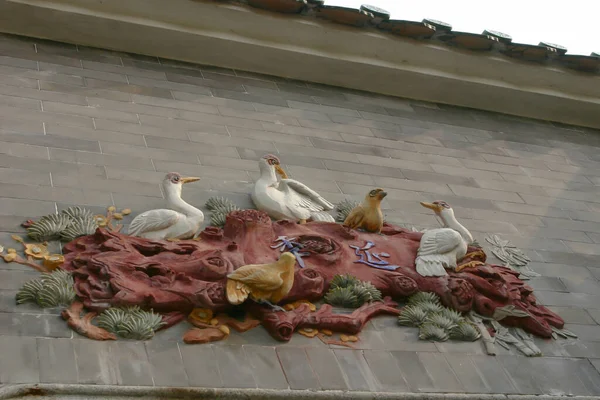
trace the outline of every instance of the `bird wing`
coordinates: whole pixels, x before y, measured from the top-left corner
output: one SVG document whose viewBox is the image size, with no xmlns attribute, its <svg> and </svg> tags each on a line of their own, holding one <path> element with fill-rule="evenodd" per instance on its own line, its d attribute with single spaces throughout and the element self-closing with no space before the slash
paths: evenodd
<svg viewBox="0 0 600 400">
<path fill-rule="evenodd" d="M 183 215 L 180 213 L 173 210 L 165 209 L 158 209 L 147 211 L 137 216 L 131 223 L 128 230 L 129 235 L 136 236 L 144 233 L 166 229 L 176 224 Z"/>
<path fill-rule="evenodd" d="M 463 240 L 460 234 L 455 230 L 447 228 L 440 229 L 436 229 L 427 231 L 423 234 L 418 252 L 419 256 L 442 254 L 448 253 L 456 248 L 461 242 Z"/>
<path fill-rule="evenodd" d="M 267 265 L 249 265 L 240 268 L 228 275 L 229 279 L 241 282 L 253 288 L 263 291 L 273 291 L 278 289 L 283 285 L 283 281 L 278 271 L 267 267 Z M 253 267 L 251 268 L 245 268 L 247 267 Z"/>
<path fill-rule="evenodd" d="M 360 205 L 351 210 L 351 211 L 344 221 L 343 225 L 348 227 L 352 229 L 355 229 L 360 226 L 365 214 L 363 209 Z"/>
<path fill-rule="evenodd" d="M 295 205 L 302 207 L 314 212 L 333 209 L 334 205 L 310 188 L 302 183 L 292 179 L 282 179 L 279 184 L 279 188 L 291 194 Z"/>
</svg>

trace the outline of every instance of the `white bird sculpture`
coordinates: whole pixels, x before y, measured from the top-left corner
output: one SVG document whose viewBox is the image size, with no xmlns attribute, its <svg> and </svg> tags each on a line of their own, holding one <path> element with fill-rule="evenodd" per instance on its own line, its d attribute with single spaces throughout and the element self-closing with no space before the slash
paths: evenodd
<svg viewBox="0 0 600 400">
<path fill-rule="evenodd" d="M 285 219 L 294 220 L 304 224 L 309 220 L 324 222 L 335 222 L 334 218 L 327 211 L 332 210 L 334 205 L 301 182 L 287 178 L 287 174 L 281 168 L 279 158 L 270 154 L 262 157 L 259 161 L 260 177 L 256 182 L 251 195 L 253 201 L 258 209 L 267 213 L 272 218 L 278 220 Z M 277 174 L 282 175 L 279 181 Z"/>
<path fill-rule="evenodd" d="M 136 217 L 131 223 L 128 231 L 129 235 L 155 240 L 175 240 L 192 238 L 199 230 L 204 218 L 202 211 L 190 205 L 181 198 L 182 185 L 186 183 L 198 181 L 201 178 L 191 177 L 183 177 L 178 173 L 168 173 L 165 177 L 162 183 L 166 199 L 166 204 L 169 209 L 157 209 L 144 212 Z"/>
<path fill-rule="evenodd" d="M 421 205 L 433 210 L 438 218 L 442 221 L 444 227 L 425 231 L 421 239 L 416 260 L 416 271 L 422 276 L 439 276 L 448 275 L 444 268 L 456 269 L 458 261 L 464 258 L 467 253 L 468 245 L 473 242 L 473 238 L 470 232 L 456 220 L 452 209 L 445 201 L 436 201 L 432 203 L 420 202 Z"/>
</svg>

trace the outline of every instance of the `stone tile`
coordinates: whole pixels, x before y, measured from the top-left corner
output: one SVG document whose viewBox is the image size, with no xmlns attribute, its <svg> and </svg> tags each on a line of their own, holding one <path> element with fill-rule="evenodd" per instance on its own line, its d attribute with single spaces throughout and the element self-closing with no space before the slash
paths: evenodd
<svg viewBox="0 0 600 400">
<path fill-rule="evenodd" d="M 6 384 L 31 383 L 36 383 L 40 382 L 40 377 L 36 339 L 32 338 L 11 336 L 2 336 L 0 343 L 0 354 L 3 354 L 0 358 L 0 383 Z"/>
<path fill-rule="evenodd" d="M 343 193 L 349 194 L 353 194 L 362 195 L 363 198 L 369 191 L 373 189 L 373 186 L 360 185 L 347 183 L 343 183 L 338 184 Z M 389 189 L 385 188 L 389 196 L 394 197 L 402 198 L 404 200 L 411 200 L 418 201 L 422 199 L 422 195 L 418 193 L 412 191 L 395 189 Z"/>
<path fill-rule="evenodd" d="M 125 75 L 121 74 L 81 68 L 81 64 L 74 66 L 69 66 L 43 62 L 39 62 L 39 70 L 45 72 L 58 73 L 102 80 L 107 81 L 111 81 L 123 83 L 127 83 L 127 79 Z"/>
<path fill-rule="evenodd" d="M 93 102 L 88 107 L 84 106 L 61 103 L 57 102 L 43 101 L 44 112 L 45 111 L 66 114 L 72 114 L 95 118 L 96 117 L 116 120 L 133 123 L 137 123 L 138 119 L 137 115 L 133 113 L 110 110 L 96 107 Z"/>
<path fill-rule="evenodd" d="M 313 370 L 319 382 L 318 388 L 319 387 L 325 390 L 345 390 L 349 389 L 342 373 L 340 366 L 333 350 L 311 347 L 305 348 L 305 350 Z"/>
<path fill-rule="evenodd" d="M 323 150 L 312 147 L 283 144 L 278 144 L 277 148 L 284 157 L 289 154 L 291 155 L 304 156 L 324 159 L 325 160 L 334 160 L 350 162 L 358 162 L 357 155 L 348 153 L 323 149 Z"/>
<path fill-rule="evenodd" d="M 177 342 L 163 341 L 150 341 L 145 343 L 146 350 L 151 367 L 154 385 L 159 386 L 182 387 L 188 386 L 188 377 L 186 373 L 179 348 Z"/>
<path fill-rule="evenodd" d="M 542 255 L 544 261 L 551 263 L 559 263 L 567 265 L 597 267 L 595 266 L 599 265 L 600 257 L 598 256 L 592 255 L 576 254 L 564 252 L 552 251 L 539 251 L 539 254 Z"/>
<path fill-rule="evenodd" d="M 547 308 L 556 313 L 568 324 L 588 324 L 593 325 L 600 321 L 600 310 L 590 309 L 587 310 L 575 307 L 567 307 L 553 306 Z"/>
<path fill-rule="evenodd" d="M 311 111 L 316 111 L 328 114 L 337 115 L 342 115 L 355 117 L 359 117 L 361 116 L 358 111 L 351 109 L 346 108 L 325 106 L 317 104 L 309 103 L 294 101 L 288 101 L 287 103 L 290 108 L 294 108 L 299 109 Z"/>
<path fill-rule="evenodd" d="M 478 375 L 485 383 L 485 385 L 490 393 L 495 393 L 516 394 L 518 392 L 509 376 L 502 366 L 495 357 L 491 357 L 487 355 L 482 355 L 478 356 L 472 355 L 469 358 L 475 367 Z"/>
<path fill-rule="evenodd" d="M 278 347 L 276 350 L 288 382 L 291 389 L 319 389 L 319 382 L 313 370 L 310 365 L 307 355 L 304 348 L 296 347 Z"/>
<path fill-rule="evenodd" d="M 100 148 L 97 141 L 93 141 L 71 138 L 66 138 L 49 134 L 45 135 L 30 134 L 0 133 L 0 141 L 9 142 L 13 142 L 38 146 L 69 149 L 74 150 L 96 152 L 100 152 Z"/>
<path fill-rule="evenodd" d="M 410 170 L 419 171 L 425 171 L 430 172 L 433 170 L 429 164 L 414 161 L 380 157 L 358 154 L 357 157 L 359 161 L 364 164 L 367 164 L 366 168 L 370 167 L 367 165 L 372 165 L 390 167 Z"/>
<path fill-rule="evenodd" d="M 92 97 L 98 97 L 121 101 L 130 101 L 131 95 L 128 93 L 117 91 L 108 90 L 100 88 L 90 87 L 84 87 L 76 85 L 70 85 L 59 83 L 43 81 L 39 81 L 40 91 L 46 91 L 48 94 L 41 98 L 42 100 L 46 99 L 51 100 L 60 100 L 66 103 L 61 95 L 59 98 L 59 93 L 67 94 L 67 98 L 75 99 L 75 97 L 83 97 L 87 96 Z M 72 104 L 81 104 L 71 101 L 68 102 Z"/>
<path fill-rule="evenodd" d="M 0 105 L 36 110 L 41 110 L 41 102 L 37 100 L 22 97 L 8 96 L 0 95 Z"/>
<path fill-rule="evenodd" d="M 265 112 L 284 116 L 289 117 L 305 119 L 323 121 L 331 122 L 331 119 L 325 114 L 317 112 L 298 109 L 293 109 L 286 107 L 266 105 L 266 104 L 253 103 L 254 109 L 260 112 Z"/>
<path fill-rule="evenodd" d="M 0 215 L 7 216 L 24 216 L 28 218 L 46 215 L 55 212 L 55 205 L 53 201 L 40 201 L 23 199 L 5 198 L 0 198 Z"/>
<path fill-rule="evenodd" d="M 180 150 L 164 149 L 151 147 L 147 147 L 126 145 L 108 142 L 102 142 L 101 144 L 103 153 L 105 154 L 118 155 L 122 157 L 130 156 L 142 158 L 151 158 L 154 160 L 174 161 L 193 164 L 199 164 L 197 154 L 190 152 L 183 152 Z M 151 145 L 155 145 L 154 138 L 147 138 Z"/>
<path fill-rule="evenodd" d="M 42 200 L 52 202 L 56 201 L 63 202 L 69 202 L 82 205 L 102 205 L 111 204 L 112 200 L 109 193 L 90 189 L 72 188 L 61 188 L 45 186 L 34 186 L 10 184 L 5 184 L 0 187 L 0 196 L 22 199 Z"/>
<path fill-rule="evenodd" d="M 412 351 L 396 351 L 391 353 L 396 360 L 401 372 L 411 391 L 422 392 L 431 392 L 438 391 L 435 385 L 442 382 L 434 382 L 432 377 L 419 357 L 419 353 Z"/>
<path fill-rule="evenodd" d="M 223 385 L 219 371 L 214 364 L 215 354 L 213 346 L 209 344 L 197 346 L 181 344 L 185 347 L 182 353 L 183 361 L 188 378 L 191 386 L 198 387 L 222 387 Z"/>
<path fill-rule="evenodd" d="M 221 377 L 226 377 L 226 382 L 228 387 L 245 388 L 256 388 L 256 383 L 253 376 L 252 369 L 242 346 L 223 345 L 223 346 L 214 346 L 215 357 Z"/>
<path fill-rule="evenodd" d="M 9 118 L 10 113 L 1 113 L 4 114 L 2 119 L 0 122 L 0 130 L 7 132 L 23 132 L 36 133 L 43 134 L 43 125 L 42 121 L 32 121 L 14 118 Z"/>
<path fill-rule="evenodd" d="M 227 129 L 234 140 L 239 137 L 242 137 L 251 139 L 255 139 L 272 142 L 308 146 L 312 145 L 308 138 L 303 136 L 298 136 L 290 134 L 281 134 L 260 130 L 239 128 L 237 127 L 228 127 Z"/>
<path fill-rule="evenodd" d="M 303 119 L 299 119 L 299 123 L 303 126 L 307 128 L 318 129 L 328 131 L 335 131 L 341 133 L 345 133 L 357 135 L 368 136 L 374 136 L 373 132 L 367 128 L 351 125 L 339 124 L 327 121 L 307 120 Z"/>
<path fill-rule="evenodd" d="M 72 332 L 58 315 L 32 314 L 0 313 L 0 335 L 5 335 L 43 337 L 58 337 L 69 338 L 72 336 Z M 0 270 L 1 273 L 7 272 L 14 273 L 17 271 L 4 271 Z"/>
<path fill-rule="evenodd" d="M 287 172 L 296 179 L 304 182 L 303 179 L 318 176 L 319 178 L 341 182 L 346 182 L 367 185 L 376 185 L 375 180 L 371 176 L 364 174 L 358 174 L 338 171 L 334 171 L 315 168 L 311 168 L 300 166 L 294 166 L 296 165 L 288 167 Z M 290 160 L 287 156 L 285 160 L 287 164 Z"/>
<path fill-rule="evenodd" d="M 351 390 L 368 391 L 373 391 L 377 390 L 377 382 L 363 355 L 363 351 L 359 350 L 346 350 L 339 349 L 334 351 L 347 385 Z"/>
<path fill-rule="evenodd" d="M 359 174 L 365 172 L 373 176 L 377 176 L 399 178 L 405 177 L 400 169 L 396 168 L 377 166 L 367 166 L 355 162 L 333 161 L 335 160 L 324 159 L 324 163 L 327 169 L 337 171 L 355 173 Z"/>
<path fill-rule="evenodd" d="M 28 270 L 18 271 L 14 271 L 0 270 L 0 290 L 16 290 L 20 289 L 23 284 L 35 278 L 39 277 L 39 273 L 30 269 Z M 11 317 L 4 314 L 0 314 L 6 319 Z M 8 243 L 3 243 L 4 246 L 8 248 Z"/>
<path fill-rule="evenodd" d="M 256 90 L 251 93 L 247 93 L 234 91 L 221 89 L 212 89 L 211 92 L 215 97 L 245 102 L 257 103 L 270 105 L 277 106 L 287 107 L 288 105 L 286 100 L 279 96 L 265 95 L 255 94 Z"/>
<path fill-rule="evenodd" d="M 184 99 L 178 99 L 174 100 L 148 96 L 138 95 L 132 95 L 132 102 L 139 105 L 154 106 L 150 109 L 156 109 L 160 108 L 165 109 L 186 110 L 195 112 L 219 114 L 217 106 L 220 105 L 226 106 L 227 103 L 223 104 L 214 103 L 214 104 L 209 101 L 205 103 L 200 102 L 184 101 Z M 203 96 L 198 96 L 209 100 L 211 99 L 218 100 L 215 98 Z M 254 109 L 251 105 L 242 109 L 247 109 L 254 110 Z M 235 103 L 228 108 L 238 108 Z"/>
<path fill-rule="evenodd" d="M 124 157 L 120 155 L 102 154 L 89 152 L 65 150 L 61 149 L 50 149 L 50 158 L 61 162 L 47 163 L 51 164 L 50 169 L 54 172 L 65 174 L 85 175 L 97 177 L 102 177 L 106 176 L 103 166 L 107 165 L 117 167 L 147 170 L 155 170 L 151 160 L 147 158 L 137 157 Z"/>
<path fill-rule="evenodd" d="M 260 111 L 249 101 L 244 101 L 215 97 L 211 97 L 211 95 L 205 95 L 194 93 L 181 92 L 174 90 L 172 92 L 175 99 L 196 104 L 204 104 L 212 106 L 224 106 L 230 108 L 253 111 L 254 110 Z M 183 109 L 189 109 L 185 107 L 177 107 Z M 192 108 L 191 111 L 195 111 Z"/>
<path fill-rule="evenodd" d="M 82 67 L 89 70 L 111 72 L 109 73 L 120 75 L 133 75 L 153 79 L 166 79 L 166 76 L 164 72 L 151 70 L 149 69 L 136 68 L 129 66 L 121 66 L 121 61 L 115 65 L 109 64 L 105 62 L 87 61 L 84 59 L 82 62 Z"/>
<path fill-rule="evenodd" d="M 586 325 L 570 324 L 566 326 L 566 328 L 576 334 L 580 340 L 590 342 L 600 342 L 600 326 L 596 325 Z"/>
<path fill-rule="evenodd" d="M 593 308 L 597 306 L 598 302 L 600 302 L 600 294 L 570 293 L 542 291 L 535 294 L 541 304 L 548 306 L 579 307 L 577 308 Z"/>
<path fill-rule="evenodd" d="M 536 383 L 541 389 L 544 394 L 570 396 L 582 396 L 591 395 L 586 386 L 579 377 L 578 361 L 569 359 L 548 358 L 544 358 L 533 358 L 528 360 L 531 366 L 531 372 Z M 600 375 L 596 374 L 596 381 Z"/>
<path fill-rule="evenodd" d="M 478 366 L 474 364 L 470 356 L 466 354 L 454 353 L 449 353 L 445 355 L 446 360 L 458 378 L 465 390 L 470 393 L 490 393 L 491 389 L 488 385 L 485 379 L 480 372 Z"/>
<path fill-rule="evenodd" d="M 544 276 L 540 277 L 533 278 L 527 282 L 534 290 L 539 291 L 546 291 L 567 292 L 566 287 L 562 281 L 558 278 L 554 277 L 546 277 Z"/>
<path fill-rule="evenodd" d="M 40 382 L 47 383 L 75 384 L 79 382 L 78 377 L 78 370 L 73 343 L 74 341 L 70 339 L 59 339 L 37 338 L 37 351 L 39 359 Z"/>
<path fill-rule="evenodd" d="M 112 343 L 107 342 L 91 341 L 87 339 L 77 339 L 73 341 L 73 345 L 77 362 L 78 374 L 78 382 L 82 384 L 118 384 L 118 371 L 115 358 L 115 350 Z"/>
<path fill-rule="evenodd" d="M 259 388 L 272 389 L 288 389 L 289 385 L 284 374 L 275 349 L 274 347 L 247 345 L 243 346 L 245 353 L 252 368 L 254 378 Z"/>
<path fill-rule="evenodd" d="M 539 394 L 543 393 L 543 389 L 536 382 L 530 359 L 522 357 L 500 355 L 496 357 L 510 378 L 517 390 L 518 394 Z"/>
<path fill-rule="evenodd" d="M 378 391 L 389 392 L 408 392 L 408 385 L 402 375 L 398 366 L 396 358 L 389 352 L 385 351 L 374 351 L 364 350 L 364 356 L 376 380 L 377 384 L 376 386 Z"/>
<path fill-rule="evenodd" d="M 152 386 L 153 382 L 152 373 L 145 346 L 143 342 L 122 341 L 118 341 L 113 344 L 112 351 L 116 366 L 118 371 L 117 382 L 120 385 L 135 386 Z"/>
<path fill-rule="evenodd" d="M 0 168 L 0 182 L 5 183 L 26 183 L 30 185 L 38 185 L 47 186 L 51 184 L 50 179 L 50 174 L 46 172 L 32 171 L 10 168 Z"/>
<path fill-rule="evenodd" d="M 15 157 L 44 159 L 48 159 L 48 148 L 41 146 L 35 146 L 18 143 L 4 142 L 0 142 L 0 154 L 7 155 Z"/>
<path fill-rule="evenodd" d="M 104 91 L 113 92 L 121 92 L 128 95 L 133 94 L 158 97 L 170 99 L 173 98 L 170 90 L 158 87 L 145 86 L 144 84 L 149 82 L 148 78 L 128 77 L 129 84 L 98 79 L 85 78 L 86 87 L 102 90 L 97 92 L 90 92 L 90 96 L 95 97 L 107 97 L 103 95 Z M 114 100 L 119 100 L 118 96 L 114 97 L 109 97 Z M 149 80 L 154 82 L 161 82 L 159 81 Z"/>
<path fill-rule="evenodd" d="M 303 136 L 307 138 L 315 138 L 328 139 L 336 141 L 341 141 L 341 133 L 334 131 L 295 126 L 281 125 L 269 123 L 261 123 L 260 129 L 265 131 L 283 133 L 296 136 Z M 312 141 L 307 145 L 313 146 Z M 333 150 L 336 150 L 335 145 Z M 314 146 L 320 148 L 322 147 L 316 146 Z"/>
</svg>

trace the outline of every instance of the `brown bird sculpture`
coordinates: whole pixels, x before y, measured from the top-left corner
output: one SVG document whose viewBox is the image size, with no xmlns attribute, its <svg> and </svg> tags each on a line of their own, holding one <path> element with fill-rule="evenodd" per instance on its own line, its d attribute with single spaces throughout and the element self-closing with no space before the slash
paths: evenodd
<svg viewBox="0 0 600 400">
<path fill-rule="evenodd" d="M 260 304 L 265 304 L 270 306 L 277 311 L 286 311 L 275 304 L 279 302 L 288 294 L 293 286 L 296 258 L 291 252 L 283 252 L 278 261 L 267 264 L 254 264 L 242 266 L 229 275 L 226 287 L 226 292 L 227 298 L 230 304 L 237 305 L 243 303 L 248 297 L 252 300 Z"/>
<path fill-rule="evenodd" d="M 384 189 L 378 188 L 370 191 L 366 196 L 363 202 L 352 210 L 344 221 L 343 225 L 352 229 L 360 229 L 368 232 L 377 233 L 381 233 L 384 219 L 381 209 L 381 202 L 387 195 Z"/>
</svg>

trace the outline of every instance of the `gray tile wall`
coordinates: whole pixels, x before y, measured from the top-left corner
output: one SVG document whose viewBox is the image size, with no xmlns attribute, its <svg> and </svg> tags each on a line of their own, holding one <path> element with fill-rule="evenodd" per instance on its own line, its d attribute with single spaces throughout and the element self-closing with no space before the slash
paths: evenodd
<svg viewBox="0 0 600 400">
<path fill-rule="evenodd" d="M 276 343 L 260 328 L 241 335 L 234 332 L 227 342 L 193 347 L 181 343 L 185 324 L 160 333 L 151 342 L 91 342 L 71 332 L 59 318 L 58 311 L 13 304 L 16 290 L 36 273 L 15 264 L 0 264 L 0 384 L 45 382 L 99 384 L 343 390 L 600 395 L 600 133 L 592 130 L 387 97 L 249 73 L 83 47 L 0 35 L 0 219 L 1 243 L 7 246 L 22 220 L 47 214 L 75 203 L 100 210 L 110 204 L 140 212 L 163 203 L 158 183 L 165 173 L 174 170 L 204 178 L 184 191 L 185 199 L 200 206 L 212 195 L 226 195 L 243 207 L 251 206 L 247 193 L 257 175 L 257 158 L 268 152 L 279 154 L 289 175 L 310 185 L 335 203 L 345 198 L 359 199 L 373 186 L 383 186 L 391 193 L 384 205 L 389 221 L 422 227 L 436 226 L 431 216 L 417 201 L 444 199 L 453 205 L 459 218 L 482 239 L 485 233 L 499 233 L 527 251 L 541 277 L 531 281 L 540 301 L 561 314 L 580 340 L 538 341 L 546 356 L 531 360 L 509 352 L 497 357 L 486 357 L 480 344 L 435 344 L 418 341 L 415 330 L 397 327 L 393 318 L 376 319 L 368 326 L 354 350 L 325 345 L 318 340 L 296 336 L 287 344 Z"/>
</svg>

